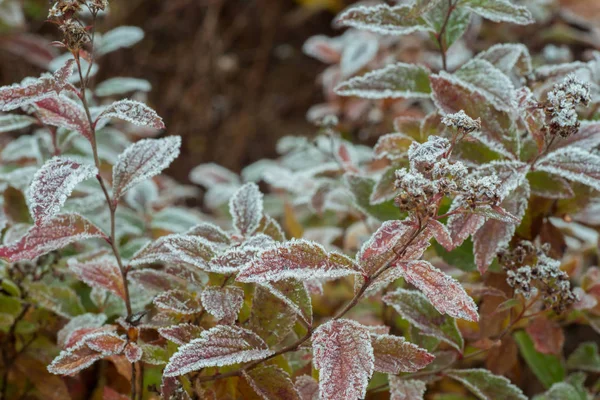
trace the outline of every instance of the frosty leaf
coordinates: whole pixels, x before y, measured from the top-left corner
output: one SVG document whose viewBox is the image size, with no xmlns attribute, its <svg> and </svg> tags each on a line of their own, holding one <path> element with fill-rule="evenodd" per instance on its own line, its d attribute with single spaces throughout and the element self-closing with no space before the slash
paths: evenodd
<svg viewBox="0 0 600 400">
<path fill-rule="evenodd" d="M 243 372 L 244 377 L 252 388 L 262 399 L 269 400 L 302 400 L 297 390 L 294 386 L 288 374 L 280 368 L 274 365 L 262 365 Z"/>
<path fill-rule="evenodd" d="M 353 199 L 354 206 L 360 211 L 381 221 L 386 221 L 392 219 L 400 219 L 401 215 L 396 206 L 391 202 L 374 205 L 371 204 L 370 199 L 376 182 L 370 178 L 360 175 L 347 173 L 344 177 L 344 182 L 350 191 Z M 345 193 L 339 192 L 338 196 L 344 196 L 340 199 L 335 199 L 336 202 L 340 202 L 345 205 L 347 201 Z"/>
<path fill-rule="evenodd" d="M 280 242 L 285 241 L 286 237 L 279 223 L 273 218 L 265 214 L 261 223 L 259 230 L 273 239 Z"/>
<path fill-rule="evenodd" d="M 301 400 L 319 400 L 319 387 L 318 383 L 315 379 L 310 376 L 306 375 L 301 375 L 296 378 L 295 382 L 295 386 L 300 396 Z"/>
<path fill-rule="evenodd" d="M 86 336 L 79 342 L 84 344 L 91 349 L 105 356 L 107 356 L 121 353 L 125 347 L 127 341 L 115 333 L 113 332 L 97 332 Z"/>
<path fill-rule="evenodd" d="M 341 73 L 344 78 L 352 75 L 359 71 L 376 57 L 379 47 L 379 42 L 377 36 L 362 32 L 352 35 L 344 47 L 341 57 L 340 64 Z"/>
<path fill-rule="evenodd" d="M 164 376 L 168 377 L 179 376 L 206 367 L 224 366 L 261 359 L 272 354 L 263 340 L 254 333 L 246 329 L 234 326 L 220 325 L 201 333 L 200 337 L 181 347 L 171 358 L 164 371 Z"/>
<path fill-rule="evenodd" d="M 445 373 L 447 376 L 460 382 L 481 400 L 527 400 L 527 398 L 519 388 L 511 383 L 507 378 L 493 374 L 489 371 L 484 369 L 466 369 L 462 370 L 450 370 Z"/>
<path fill-rule="evenodd" d="M 102 314 L 95 314 L 88 313 L 79 315 L 71 319 L 57 334 L 57 342 L 59 346 L 66 348 L 71 347 L 68 343 L 75 344 L 79 339 L 73 340 L 76 335 L 80 338 L 77 333 L 88 329 L 93 329 L 101 327 L 107 319 L 106 315 Z"/>
<path fill-rule="evenodd" d="M 532 398 L 534 400 L 586 400 L 590 398 L 585 389 L 579 392 L 575 386 L 567 382 L 559 382 L 552 385 L 549 390 L 544 393 L 537 395 Z"/>
<path fill-rule="evenodd" d="M 196 166 L 192 169 L 189 175 L 190 182 L 209 188 L 221 184 L 231 184 L 240 185 L 240 179 L 237 174 L 215 163 L 207 163 Z"/>
<path fill-rule="evenodd" d="M 423 400 L 426 389 L 426 383 L 418 380 L 404 379 L 397 376 L 389 376 L 390 396 L 390 400 Z"/>
<path fill-rule="evenodd" d="M 83 109 L 78 103 L 63 95 L 53 95 L 35 103 L 37 109 L 36 114 L 40 121 L 47 125 L 66 128 L 78 132 L 91 142 L 93 134 L 89 122 Z"/>
<path fill-rule="evenodd" d="M 269 346 L 273 346 L 281 342 L 292 330 L 296 321 L 296 316 L 286 302 L 272 294 L 269 290 L 261 286 L 256 286 L 252 302 L 252 309 L 251 314 L 247 322 L 247 326 L 265 341 Z"/>
<path fill-rule="evenodd" d="M 58 213 L 76 185 L 84 180 L 94 176 L 98 173 L 96 168 L 90 165 L 83 165 L 68 159 L 59 157 L 54 157 L 45 163 L 37 172 L 34 176 L 29 190 L 30 196 L 30 209 L 36 224 L 41 225 L 45 223 Z"/>
<path fill-rule="evenodd" d="M 508 22 L 521 25 L 527 25 L 535 22 L 530 12 L 527 7 L 513 4 L 508 0 L 461 0 L 460 5 L 487 19 L 496 22 Z"/>
<path fill-rule="evenodd" d="M 345 319 L 330 321 L 318 327 L 313 334 L 313 366 L 320 371 L 319 382 L 320 400 L 343 399 L 357 399 L 365 397 L 368 382 L 374 370 L 374 356 L 368 329 L 354 321 Z"/>
<path fill-rule="evenodd" d="M 407 342 L 404 338 L 386 334 L 381 335 L 371 335 L 371 341 L 375 359 L 373 368 L 377 371 L 396 375 L 402 372 L 415 372 L 423 368 L 431 362 L 435 357 L 423 349 L 411 343 Z"/>
<path fill-rule="evenodd" d="M 133 364 L 137 362 L 142 358 L 143 352 L 142 348 L 135 343 L 131 342 L 126 345 L 126 346 L 123 351 L 124 354 L 128 361 Z"/>
<path fill-rule="evenodd" d="M 393 199 L 397 194 L 398 192 L 394 185 L 396 178 L 395 172 L 398 168 L 396 166 L 392 166 L 385 170 L 385 171 L 375 185 L 369 199 L 371 204 L 375 205 L 380 204 Z"/>
<path fill-rule="evenodd" d="M 430 79 L 434 102 L 442 114 L 453 114 L 463 110 L 469 117 L 481 119 L 481 132 L 477 132 L 476 138 L 492 150 L 514 159 L 518 150 L 518 144 L 515 138 L 511 137 L 512 121 L 510 115 L 506 112 L 497 110 L 493 104 L 489 101 L 488 96 L 483 90 L 441 70 L 440 75 L 430 75 Z"/>
<path fill-rule="evenodd" d="M 373 150 L 374 155 L 378 158 L 386 158 L 393 160 L 406 157 L 408 149 L 413 142 L 413 138 L 403 133 L 393 133 L 380 136 Z"/>
<path fill-rule="evenodd" d="M 514 107 L 515 90 L 510 78 L 497 68 L 487 61 L 482 59 L 472 59 L 455 72 L 456 77 L 465 82 L 478 88 L 484 94 L 486 98 L 497 110 L 510 112 Z"/>
<path fill-rule="evenodd" d="M 464 342 L 462 337 L 453 318 L 440 314 L 428 301 L 424 295 L 419 292 L 403 289 L 399 289 L 382 297 L 384 302 L 395 309 L 400 315 L 410 323 L 421 330 L 422 334 L 435 337 L 449 344 L 460 352 L 462 352 Z"/>
<path fill-rule="evenodd" d="M 201 311 L 201 307 L 200 303 L 191 293 L 180 290 L 172 290 L 167 292 L 162 293 L 154 298 L 153 302 L 155 306 L 162 310 L 184 315 L 192 315 Z"/>
<path fill-rule="evenodd" d="M 294 239 L 261 252 L 235 279 L 242 282 L 275 282 L 289 278 L 304 279 L 332 279 L 360 273 L 359 269 L 350 259 L 343 255 L 335 252 L 329 253 L 319 244 L 300 239 Z"/>
<path fill-rule="evenodd" d="M 600 122 L 596 121 L 581 121 L 578 132 L 566 138 L 558 136 L 550 147 L 551 150 L 557 150 L 557 149 L 569 146 L 573 146 L 588 150 L 592 148 L 597 148 L 600 144 Z"/>
<path fill-rule="evenodd" d="M 148 92 L 153 88 L 148 80 L 132 78 L 116 77 L 104 81 L 97 85 L 95 94 L 98 96 L 103 97 L 126 94 L 126 93 L 139 91 Z"/>
<path fill-rule="evenodd" d="M 230 213 L 233 219 L 233 226 L 240 235 L 245 236 L 253 233 L 258 227 L 263 216 L 263 196 L 258 187 L 255 183 L 247 183 L 238 190 L 231 199 L 229 203 L 229 207 Z"/>
<path fill-rule="evenodd" d="M 111 118 L 115 118 L 123 120 L 139 126 L 145 126 L 157 129 L 164 129 L 165 126 L 162 120 L 155 111 L 143 103 L 126 99 L 111 103 L 96 119 L 96 123 L 104 119 Z"/>
<path fill-rule="evenodd" d="M 115 202 L 128 190 L 137 184 L 143 181 L 161 173 L 179 155 L 179 151 L 181 144 L 181 138 L 178 136 L 171 136 L 161 139 L 143 139 L 131 145 L 120 155 L 116 164 L 113 168 L 113 196 Z"/>
<path fill-rule="evenodd" d="M 33 282 L 26 285 L 29 297 L 39 306 L 52 311 L 61 316 L 68 319 L 83 314 L 85 310 L 77 293 L 69 286 L 64 286 L 49 285 L 42 282 Z"/>
<path fill-rule="evenodd" d="M 584 184 L 598 190 L 600 190 L 600 156 L 596 155 L 577 147 L 566 147 L 549 154 L 540 159 L 535 166 L 535 170 L 543 171 L 554 174 L 566 179 Z"/>
<path fill-rule="evenodd" d="M 187 323 L 180 324 L 158 329 L 159 334 L 163 337 L 179 345 L 184 345 L 197 338 L 200 336 L 203 330 L 198 326 Z"/>
<path fill-rule="evenodd" d="M 445 48 L 448 49 L 464 34 L 468 27 L 471 19 L 471 12 L 461 7 L 453 6 L 452 10 L 450 9 L 451 3 L 447 1 L 420 1 L 421 4 L 428 5 L 430 9 L 422 16 L 426 21 L 430 31 L 434 34 L 438 32 L 445 32 L 441 38 L 445 44 Z"/>
<path fill-rule="evenodd" d="M 516 229 L 517 225 L 514 221 L 507 222 L 496 219 L 490 219 L 484 223 L 478 231 L 473 236 L 473 242 L 476 266 L 483 275 L 495 257 L 498 251 L 509 243 Z M 528 183 L 524 180 L 524 184 L 518 187 L 502 202 L 501 206 L 520 221 L 527 209 L 530 192 Z"/>
<path fill-rule="evenodd" d="M 217 226 L 208 222 L 204 222 L 200 224 L 195 226 L 186 232 L 186 235 L 199 236 L 209 241 L 217 244 L 228 245 L 231 243 L 229 236 L 224 230 Z"/>
<path fill-rule="evenodd" d="M 106 255 L 91 260 L 82 262 L 72 259 L 68 263 L 69 269 L 82 281 L 90 286 L 107 290 L 125 300 L 125 290 L 123 280 L 120 269 L 113 256 Z"/>
<path fill-rule="evenodd" d="M 452 238 L 453 246 L 456 247 L 460 245 L 471 235 L 478 231 L 478 230 L 485 222 L 485 218 L 482 214 L 468 213 L 460 213 L 451 215 L 448 219 L 447 226 Z M 460 202 L 455 199 L 450 210 L 451 211 L 459 207 L 461 207 Z"/>
<path fill-rule="evenodd" d="M 17 241 L 8 245 L 0 246 L 0 257 L 7 259 L 10 263 L 25 260 L 32 260 L 51 251 L 57 250 L 75 242 L 91 238 L 107 238 L 102 232 L 88 220 L 78 214 L 70 213 L 72 214 L 61 214 L 51 219 L 42 226 L 34 226 L 29 229 L 26 234 Z"/>
<path fill-rule="evenodd" d="M 16 85 L 0 87 L 0 111 L 10 111 L 21 107 L 44 99 L 53 96 L 58 95 L 68 84 L 68 80 L 72 73 L 75 60 L 71 58 L 65 65 L 60 68 L 52 75 L 47 74 L 24 85 L 14 84 Z"/>
<path fill-rule="evenodd" d="M 429 219 L 428 224 L 428 228 L 432 233 L 435 240 L 447 250 L 450 251 L 455 248 L 453 240 L 451 236 L 450 232 L 446 226 L 440 222 L 434 219 Z"/>
<path fill-rule="evenodd" d="M 24 115 L 0 115 L 0 133 L 8 132 L 25 128 L 36 123 L 36 121 L 34 118 Z"/>
<path fill-rule="evenodd" d="M 262 283 L 261 286 L 265 287 L 270 293 L 284 302 L 295 314 L 301 318 L 308 324 L 312 324 L 312 309 L 311 298 L 303 282 L 293 279 L 289 279 L 271 283 Z"/>
<path fill-rule="evenodd" d="M 422 31 L 428 29 L 423 20 L 419 17 L 426 9 L 422 4 L 426 2 L 419 2 L 419 5 L 400 5 L 392 7 L 385 4 L 380 4 L 373 6 L 358 6 L 350 8 L 338 15 L 335 22 L 338 26 L 352 27 L 361 30 L 367 30 L 378 34 L 399 35 L 405 35 L 417 31 Z"/>
<path fill-rule="evenodd" d="M 482 59 L 486 60 L 506 74 L 509 74 L 514 68 L 520 76 L 530 73 L 532 70 L 531 57 L 527 48 L 527 47 L 520 43 L 508 44 L 497 44 L 480 53 L 475 56 L 475 59 Z"/>
<path fill-rule="evenodd" d="M 455 318 L 459 318 L 471 321 L 478 321 L 477 307 L 472 299 L 465 291 L 458 281 L 436 268 L 429 262 L 422 260 L 418 260 L 405 263 L 400 263 L 396 268 L 402 269 L 402 274 L 406 281 L 412 284 L 424 293 L 433 306 L 442 314 L 447 314 Z"/>
<path fill-rule="evenodd" d="M 182 287 L 185 284 L 172 275 L 169 274 L 164 271 L 148 268 L 133 270 L 128 272 L 128 277 L 137 283 L 146 290 L 156 292 L 160 292 Z"/>
<path fill-rule="evenodd" d="M 431 91 L 429 84 L 429 71 L 424 67 L 412 64 L 400 63 L 396 63 L 387 66 L 381 69 L 370 72 L 364 75 L 355 77 L 341 83 L 334 89 L 336 94 L 340 96 L 354 96 L 362 98 L 374 99 L 395 98 L 429 98 Z"/>
<path fill-rule="evenodd" d="M 227 286 L 223 288 L 217 287 L 206 287 L 201 294 L 202 305 L 207 312 L 214 316 L 219 323 L 228 324 L 233 324 L 235 321 L 244 301 L 244 292 L 241 288 L 233 286 Z"/>
<path fill-rule="evenodd" d="M 84 343 L 76 348 L 68 351 L 62 351 L 52 362 L 48 367 L 48 371 L 53 374 L 62 375 L 75 375 L 80 371 L 88 367 L 98 360 L 102 359 L 103 355 L 89 348 Z"/>
<path fill-rule="evenodd" d="M 107 32 L 100 37 L 98 46 L 95 50 L 97 55 L 101 56 L 122 48 L 127 48 L 132 46 L 144 38 L 144 32 L 141 28 L 133 26 L 120 26 Z"/>
<path fill-rule="evenodd" d="M 597 343 L 593 342 L 584 342 L 579 345 L 569 356 L 567 360 L 567 367 L 572 370 L 581 370 L 596 373 L 600 372 L 600 356 Z"/>
</svg>

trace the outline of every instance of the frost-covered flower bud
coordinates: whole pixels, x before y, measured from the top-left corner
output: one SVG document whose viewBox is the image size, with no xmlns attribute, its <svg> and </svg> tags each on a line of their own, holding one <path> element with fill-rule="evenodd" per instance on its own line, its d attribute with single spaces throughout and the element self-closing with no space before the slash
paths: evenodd
<svg viewBox="0 0 600 400">
<path fill-rule="evenodd" d="M 442 122 L 445 126 L 456 128 L 460 130 L 465 133 L 476 131 L 481 129 L 481 121 L 479 117 L 475 120 L 470 117 L 461 109 L 459 112 L 452 114 L 447 115 L 442 118 Z"/>
</svg>

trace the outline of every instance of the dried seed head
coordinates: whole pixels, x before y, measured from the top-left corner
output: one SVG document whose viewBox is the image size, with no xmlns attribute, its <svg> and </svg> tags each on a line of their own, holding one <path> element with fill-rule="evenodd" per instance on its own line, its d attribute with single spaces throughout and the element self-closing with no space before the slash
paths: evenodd
<svg viewBox="0 0 600 400">
<path fill-rule="evenodd" d="M 79 50 L 84 45 L 90 41 L 89 35 L 84 26 L 83 26 L 77 21 L 71 19 L 67 19 L 61 24 L 60 28 L 64 35 L 63 41 L 69 50 Z"/>
<path fill-rule="evenodd" d="M 464 133 L 468 133 L 482 129 L 481 128 L 481 121 L 478 117 L 475 121 L 470 117 L 461 109 L 459 112 L 452 114 L 445 115 L 442 119 L 442 123 L 447 126 L 455 128 Z"/>
<path fill-rule="evenodd" d="M 563 137 L 567 137 L 577 132 L 579 128 L 579 122 L 576 107 L 580 104 L 587 105 L 591 101 L 590 88 L 590 84 L 579 81 L 574 75 L 570 74 L 560 83 L 555 85 L 552 91 L 548 93 L 547 100 L 544 109 L 548 120 L 550 133 L 554 135 L 559 135 Z"/>
</svg>

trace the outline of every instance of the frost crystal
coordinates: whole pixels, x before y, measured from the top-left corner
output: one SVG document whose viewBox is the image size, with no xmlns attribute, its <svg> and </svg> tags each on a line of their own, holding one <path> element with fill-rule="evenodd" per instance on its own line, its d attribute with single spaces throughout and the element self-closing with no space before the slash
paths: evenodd
<svg viewBox="0 0 600 400">
<path fill-rule="evenodd" d="M 164 371 L 164 376 L 168 377 L 179 376 L 206 367 L 223 366 L 247 362 L 267 357 L 272 354 L 263 340 L 252 331 L 235 326 L 219 325 L 201 333 L 200 337 L 181 347 L 171 358 Z"/>
<path fill-rule="evenodd" d="M 263 216 L 263 196 L 258 187 L 255 183 L 248 183 L 243 186 L 234 194 L 229 203 L 230 214 L 232 215 L 234 227 L 238 233 L 244 236 L 252 234 L 258 227 Z"/>
<path fill-rule="evenodd" d="M 205 310 L 215 317 L 216 320 L 220 323 L 229 325 L 234 323 L 241 308 L 244 300 L 244 292 L 241 288 L 233 286 L 228 286 L 223 288 L 217 287 L 208 287 L 203 290 L 201 297 L 202 304 Z"/>
<path fill-rule="evenodd" d="M 161 139 L 143 139 L 131 145 L 120 155 L 116 164 L 113 168 L 113 195 L 116 202 L 125 192 L 142 181 L 157 175 L 170 165 L 173 160 L 179 155 L 179 151 L 181 144 L 181 138 L 178 136 L 171 136 Z"/>
<path fill-rule="evenodd" d="M 313 359 L 314 367 L 320 371 L 319 384 L 320 400 L 346 399 L 357 399 L 365 397 L 368 382 L 374 370 L 375 359 L 368 329 L 354 321 L 345 319 L 330 321 L 318 327 L 313 334 Z"/>
<path fill-rule="evenodd" d="M 83 165 L 68 159 L 59 157 L 55 157 L 45 163 L 42 167 L 34 176 L 29 191 L 31 213 L 35 220 L 36 224 L 43 224 L 60 212 L 60 210 L 76 185 L 82 181 L 94 176 L 98 173 L 96 168 L 90 165 Z"/>
</svg>

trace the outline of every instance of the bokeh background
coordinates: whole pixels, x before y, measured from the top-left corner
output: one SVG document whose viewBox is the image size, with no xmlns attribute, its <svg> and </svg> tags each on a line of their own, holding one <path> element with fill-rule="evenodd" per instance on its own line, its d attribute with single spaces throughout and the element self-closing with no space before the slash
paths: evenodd
<svg viewBox="0 0 600 400">
<path fill-rule="evenodd" d="M 306 119 L 306 113 L 310 106 L 323 100 L 322 90 L 316 81 L 319 74 L 326 66 L 302 53 L 302 43 L 315 34 L 336 35 L 330 23 L 337 12 L 354 1 L 346 0 L 112 0 L 110 14 L 99 22 L 100 32 L 122 25 L 140 26 L 146 33 L 145 39 L 131 48 L 119 50 L 102 59 L 98 79 L 117 76 L 129 76 L 147 79 L 154 85 L 147 102 L 164 118 L 169 134 L 181 135 L 185 141 L 182 153 L 168 173 L 184 183 L 191 168 L 201 163 L 215 161 L 235 171 L 258 159 L 275 156 L 276 139 L 286 135 L 309 135 L 316 130 Z M 48 40 L 58 40 L 61 36 L 56 27 L 46 21 L 48 0 L 0 0 L 0 15 L 5 17 L 0 25 L 0 85 L 21 81 L 25 76 L 37 76 L 42 70 L 30 54 L 24 57 L 23 50 L 32 44 L 21 40 L 31 34 L 40 35 Z M 505 36 L 501 41 L 524 41 L 535 50 L 549 43 L 566 43 L 576 52 L 579 45 L 590 48 L 586 22 L 600 25 L 600 0 L 557 0 L 561 9 L 541 31 L 539 26 L 523 29 L 508 25 L 509 31 L 498 30 L 498 24 L 490 24 L 490 29 L 480 31 L 485 35 Z M 542 4 L 551 0 L 530 0 Z M 497 37 L 489 37 L 489 42 L 499 41 Z"/>
</svg>

